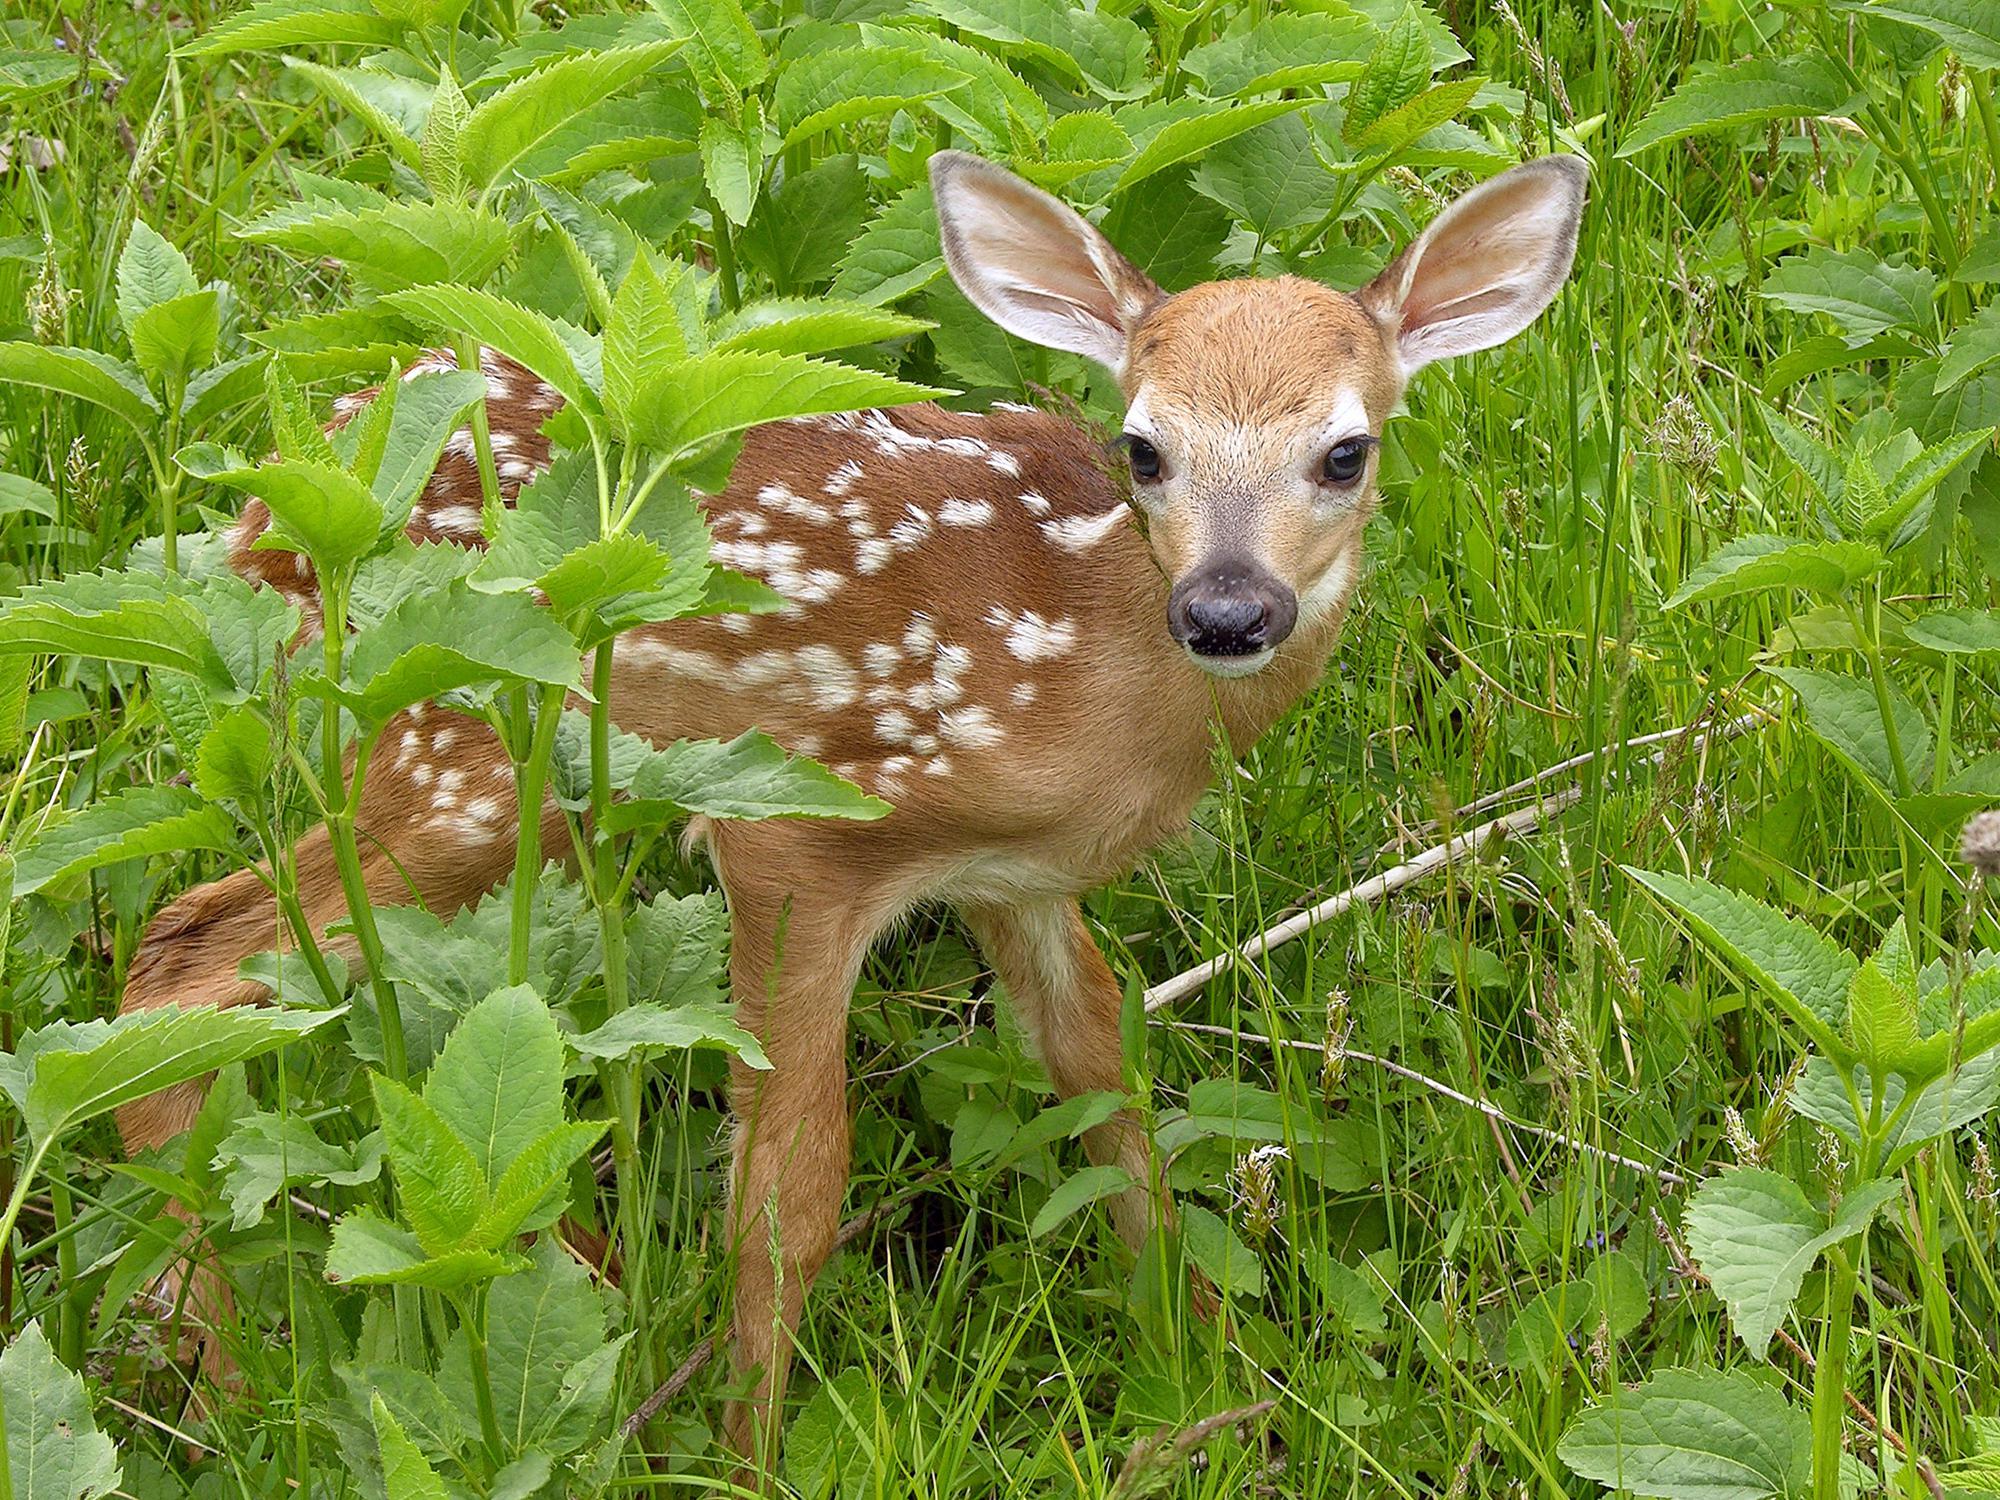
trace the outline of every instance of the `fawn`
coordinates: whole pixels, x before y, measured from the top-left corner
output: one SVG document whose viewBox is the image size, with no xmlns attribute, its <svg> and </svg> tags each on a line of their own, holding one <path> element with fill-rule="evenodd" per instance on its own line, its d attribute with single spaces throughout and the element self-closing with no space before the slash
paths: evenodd
<svg viewBox="0 0 2000 1500">
<path fill-rule="evenodd" d="M 762 577 L 792 602 L 780 614 L 681 620 L 620 638 L 611 703 L 618 725 L 658 743 L 760 728 L 896 804 L 881 822 L 703 822 L 698 828 L 729 900 L 734 1000 L 775 1068 L 734 1071 L 735 1365 L 757 1382 L 724 1422 L 735 1451 L 769 1460 L 802 1296 L 832 1249 L 849 1167 L 846 1016 L 863 958 L 878 935 L 919 902 L 947 901 L 964 917 L 1063 1094 L 1121 1088 L 1120 989 L 1080 915 L 1078 894 L 1121 875 L 1185 823 L 1209 779 L 1214 745 L 1239 755 L 1323 673 L 1359 569 L 1381 430 L 1412 372 L 1431 361 L 1496 345 L 1526 328 L 1555 297 L 1572 265 L 1588 172 L 1574 156 L 1533 159 L 1466 192 L 1371 283 L 1350 296 L 1294 277 L 1209 283 L 1169 296 L 1059 200 L 983 159 L 947 150 L 929 166 L 949 274 L 983 314 L 1021 339 L 1085 356 L 1114 373 L 1129 405 L 1112 453 L 1074 423 L 1022 406 L 976 416 L 928 406 L 792 421 L 752 431 L 726 491 L 705 502 L 717 560 Z M 452 911 L 506 877 L 515 851 L 506 757 L 481 724 L 421 707 L 387 735 L 360 809 L 370 897 Z M 269 946 L 279 923 L 252 872 L 190 890 L 155 919 L 131 971 L 123 1008 L 256 1000 L 238 961 Z M 489 363 L 489 420 L 508 498 L 548 455 L 540 427 L 558 400 L 517 366 Z M 1118 1115 L 1087 1134 L 1090 1158 L 1123 1165 L 1138 1185 L 1111 1207 L 1117 1230 L 1134 1246 L 1172 1212 L 1138 1123 Z M 414 537 L 482 545 L 470 442 L 453 443 L 409 522 Z M 253 500 L 234 533 L 234 565 L 312 607 L 312 584 L 286 553 L 249 550 L 269 518 Z M 158 1145 L 190 1124 L 200 1094 L 189 1088 L 133 1104 L 120 1120 L 129 1149 Z M 301 898 L 317 929 L 345 914 L 323 833 L 297 851 Z M 554 804 L 540 811 L 552 848 L 561 826 Z"/>
</svg>

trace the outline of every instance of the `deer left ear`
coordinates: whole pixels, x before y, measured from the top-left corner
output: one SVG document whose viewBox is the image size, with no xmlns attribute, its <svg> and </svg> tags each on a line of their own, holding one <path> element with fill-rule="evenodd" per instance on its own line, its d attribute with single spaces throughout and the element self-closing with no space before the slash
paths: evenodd
<svg viewBox="0 0 2000 1500">
<path fill-rule="evenodd" d="M 1554 155 L 1528 161 L 1475 187 L 1447 207 L 1403 254 L 1356 295 L 1394 336 L 1405 375 L 1433 361 L 1499 345 L 1522 331 L 1553 302 L 1573 264 L 1589 168 L 1580 156 Z"/>
</svg>

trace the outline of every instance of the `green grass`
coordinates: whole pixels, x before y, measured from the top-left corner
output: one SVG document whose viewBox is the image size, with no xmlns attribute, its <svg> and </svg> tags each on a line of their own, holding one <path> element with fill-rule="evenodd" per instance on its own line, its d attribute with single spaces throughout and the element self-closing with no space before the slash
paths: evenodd
<svg viewBox="0 0 2000 1500">
<path fill-rule="evenodd" d="M 1478 74 L 1520 93 L 1463 114 L 1492 151 L 1582 150 L 1595 171 L 1573 286 L 1513 345 L 1420 375 L 1389 434 L 1369 574 L 1325 682 L 1216 785 L 1187 836 L 1086 906 L 1116 972 L 1136 993 L 1478 820 L 1454 810 L 1575 756 L 1593 757 L 1541 786 L 1582 795 L 1543 826 L 1348 914 L 1153 1016 L 1137 1078 L 1161 1126 L 1238 1081 L 1237 1125 L 1191 1132 L 1170 1173 L 1182 1203 L 1225 1220 L 1255 1266 L 1220 1321 L 1191 1318 L 1178 1273 L 1126 1254 L 1095 1209 L 1030 1235 L 1050 1188 L 1082 1163 L 1073 1143 L 996 1172 L 965 1164 L 968 1108 L 1030 1116 L 1051 1099 L 969 941 L 946 916 L 923 916 L 871 960 L 853 1011 L 854 1215 L 870 1215 L 809 1299 L 790 1407 L 787 1480 L 808 1496 L 1501 1496 L 1599 1493 L 1556 1457 L 1557 1440 L 1604 1393 L 1670 1366 L 1743 1368 L 1806 1408 L 1813 1375 L 1781 1342 L 1759 1363 L 1686 1261 L 1685 1187 L 1738 1162 L 1727 1112 L 1815 1197 L 1829 1187 L 1820 1132 L 1785 1104 L 1799 1034 L 1618 867 L 1687 872 L 1760 897 L 1862 954 L 1907 919 L 1921 962 L 1995 943 L 1989 914 L 1970 937 L 1957 824 L 2000 794 L 1994 656 L 1927 652 L 1904 629 L 1931 608 L 1993 606 L 2000 463 L 1989 445 L 1946 481 L 1925 532 L 1859 594 L 1863 631 L 1795 589 L 1665 608 L 1697 563 L 1741 534 L 1819 537 L 1829 508 L 1771 430 L 1773 408 L 1847 458 L 1908 427 L 1939 441 L 1926 364 L 1994 295 L 1990 280 L 1949 278 L 1995 229 L 1994 71 L 1820 6 L 1440 4 Z M 338 268 L 233 236 L 252 215 L 295 199 L 299 169 L 409 190 L 365 128 L 264 53 L 174 56 L 223 11 L 33 2 L 3 27 L 21 50 L 88 46 L 105 71 L 10 101 L 0 154 L 0 337 L 123 352 L 114 267 L 136 216 L 234 289 L 223 341 L 358 298 Z M 375 1436 L 338 1375 L 396 1356 L 389 1301 L 321 1281 L 328 1221 L 380 1189 L 306 1186 L 251 1231 L 212 1226 L 238 1294 L 240 1385 L 220 1392 L 165 1354 L 143 1287 L 161 1262 L 158 1182 L 127 1174 L 103 1122 L 65 1142 L 22 1213 L 2 1308 L 8 1333 L 38 1317 L 61 1359 L 87 1376 L 131 1495 L 375 1494 Z M 1900 1195 L 1864 1243 L 1847 1385 L 1894 1442 L 1849 1412 L 1844 1437 L 1885 1492 L 1930 1494 L 1903 1447 L 1964 1494 L 2000 1494 L 2000 1278 L 1989 1115 L 1899 1166 Z M 614 1333 L 646 1306 L 595 1433 L 609 1432 L 727 1319 L 720 1061 L 696 1052 L 649 1070 L 636 1163 L 658 1236 L 624 1253 L 637 1283 L 604 1295 Z M 0 592 L 158 553 L 159 493 L 131 429 L 79 404 L 0 384 L 0 470 L 47 486 L 50 514 L 0 504 Z M 128 861 L 14 905 L 0 1010 L 7 1046 L 45 1021 L 109 1016 L 149 914 L 226 862 L 208 855 Z M 151 678 L 82 658 L 36 658 L 4 830 L 188 771 Z M 1726 128 L 1619 157 L 1614 148 L 1671 89 L 1720 59 L 1786 55 L 1837 35 L 1877 113 Z M 782 195 L 729 238 L 712 231 L 698 162 L 684 146 L 589 187 L 659 250 L 731 265 L 750 294 L 822 292 L 837 260 L 784 279 Z M 1313 270 L 1350 287 L 1472 174 L 1424 164 L 1379 175 L 1323 235 L 1217 233 L 1226 275 Z M 1908 793 L 1879 791 L 1762 665 L 1813 665 L 1866 680 L 1868 640 L 1933 736 Z M 1766 293 L 1814 245 L 1931 270 L 1931 327 L 1834 352 L 1825 316 Z M 691 1494 L 722 1485 L 718 1359 L 577 1492 Z M 855 233 L 955 130 L 916 108 L 790 144 L 771 166 L 778 183 L 851 149 L 873 174 Z M 336 1044 L 251 1064 L 253 1093 L 350 1143 L 373 1123 L 364 1069 Z M 872 362 L 994 398 L 1006 359 L 939 284 L 905 304 L 945 326 Z M 492 285 L 555 314 L 583 317 L 577 279 L 547 236 L 528 235 Z M 907 9 L 774 0 L 749 9 L 772 43 L 819 20 Z M 247 399 L 198 434 L 257 454 L 271 445 L 266 404 Z M 1107 104 L 1043 57 L 1012 55 L 1059 113 Z M 1961 384 L 1955 431 L 2000 424 L 2000 366 Z M 1784 1327 L 1817 1352 L 1828 1309 L 1820 1267 Z M 1622 749 L 1630 737 L 1750 714 L 1743 734 Z M 1287 8 L 1226 0 L 1178 50 Z M 1197 196 L 1174 174 L 1135 189 L 1127 223 Z M 1576 1309 L 1613 1266 L 1629 1294 L 1612 1329 Z M 317 411 L 370 372 L 301 363 Z M 695 890 L 704 872 L 652 857 L 650 889 Z M 470 38 L 520 23 L 506 4 L 480 4 L 462 26 Z M 1061 356 L 1027 367 L 1107 409 Z M 616 1198 L 578 1182 L 572 1211 L 603 1222 Z M 1165 6 L 1136 9 L 1161 76 Z M 228 512 L 235 497 L 189 480 L 182 502 Z M 419 1330 L 422 1366 L 444 1346 L 442 1305 Z M 569 1090 L 586 1115 L 610 1108 L 587 1072 Z"/>
</svg>

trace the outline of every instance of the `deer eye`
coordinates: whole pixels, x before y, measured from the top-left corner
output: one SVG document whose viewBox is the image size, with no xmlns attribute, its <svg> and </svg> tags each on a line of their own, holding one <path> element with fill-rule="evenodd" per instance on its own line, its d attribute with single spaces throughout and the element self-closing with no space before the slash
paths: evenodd
<svg viewBox="0 0 2000 1500">
<path fill-rule="evenodd" d="M 1125 438 L 1126 451 L 1132 474 L 1136 480 L 1143 482 L 1156 482 L 1161 476 L 1161 458 L 1157 449 L 1149 440 L 1128 433 Z"/>
<path fill-rule="evenodd" d="M 1367 439 L 1353 438 L 1334 445 L 1327 453 L 1323 462 L 1323 476 L 1328 483 L 1345 486 L 1354 483 L 1361 475 L 1365 466 L 1368 444 Z"/>
</svg>

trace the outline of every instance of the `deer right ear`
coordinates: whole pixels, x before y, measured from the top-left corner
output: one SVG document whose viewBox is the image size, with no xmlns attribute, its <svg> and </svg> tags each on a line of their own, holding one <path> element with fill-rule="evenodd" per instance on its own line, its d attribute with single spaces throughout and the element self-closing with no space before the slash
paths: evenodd
<svg viewBox="0 0 2000 1500">
<path fill-rule="evenodd" d="M 1039 345 L 1083 355 L 1122 375 L 1130 332 L 1147 310 L 1164 297 L 1162 290 L 1121 255 L 1100 232 L 1058 199 L 984 159 L 955 150 L 933 154 L 929 167 L 946 263 L 957 286 L 982 313 L 1008 332 Z"/>
</svg>

